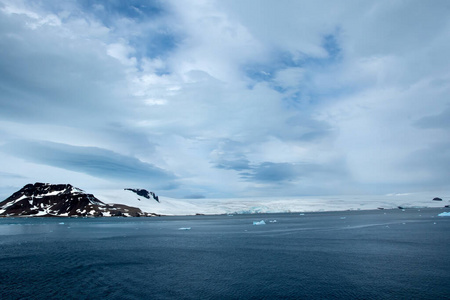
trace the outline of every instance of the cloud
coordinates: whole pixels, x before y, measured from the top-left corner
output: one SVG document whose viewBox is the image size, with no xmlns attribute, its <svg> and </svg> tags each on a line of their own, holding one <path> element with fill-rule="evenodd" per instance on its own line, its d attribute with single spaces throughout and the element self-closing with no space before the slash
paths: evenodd
<svg viewBox="0 0 450 300">
<path fill-rule="evenodd" d="M 23 17 L 12 14 L 2 18 L 0 29 L 2 53 L 3 58 L 0 62 L 1 67 L 0 102 L 2 109 L 0 113 L 4 120 L 14 120 L 22 122 L 55 123 L 64 123 L 70 118 L 72 123 L 87 122 L 95 125 L 96 116 L 112 114 L 118 115 L 123 93 L 117 89 L 117 85 L 125 79 L 123 70 L 111 57 L 102 55 L 102 50 L 106 50 L 105 46 L 98 39 L 80 38 L 81 31 L 92 33 L 103 28 L 105 35 L 108 29 L 97 25 L 77 24 L 53 25 L 45 25 L 34 29 L 27 26 L 27 18 L 22 22 L 16 22 Z"/>
<path fill-rule="evenodd" d="M 408 172 L 412 173 L 415 180 L 418 187 L 423 189 L 434 190 L 445 190 L 448 185 L 448 180 L 450 172 L 447 166 L 450 164 L 450 143 L 447 141 L 441 141 L 441 142 L 424 146 L 410 154 L 398 163 L 399 168 L 403 168 Z"/>
<path fill-rule="evenodd" d="M 250 168 L 248 159 L 242 158 L 243 159 L 231 160 L 223 160 L 217 161 L 215 167 L 218 168 L 230 170 L 234 170 L 238 171 L 245 170 Z"/>
<path fill-rule="evenodd" d="M 192 194 L 184 196 L 185 199 L 204 199 L 205 197 L 204 195 L 200 194 Z"/>
<path fill-rule="evenodd" d="M 322 165 L 310 163 L 282 163 L 264 162 L 252 167 L 249 171 L 240 172 L 240 175 L 247 180 L 253 181 L 277 183 L 297 181 L 301 181 L 304 177 L 310 179 L 318 175 L 323 179 L 330 177 L 341 176 L 343 180 L 347 175 L 345 171 L 342 167 L 335 164 Z"/>
<path fill-rule="evenodd" d="M 396 186 L 402 186 L 402 190 L 428 188 L 433 180 L 427 175 L 442 172 L 437 163 L 414 163 L 414 156 L 435 157 L 445 164 L 446 156 L 438 145 L 448 138 L 450 76 L 447 55 L 450 51 L 450 22 L 447 17 L 446 2 L 338 1 L 234 1 L 78 1 L 64 2 L 0 0 L 0 104 L 1 146 L 4 152 L 0 158 L 5 173 L 35 177 L 41 172 L 63 170 L 68 181 L 75 180 L 81 188 L 92 183 L 94 175 L 106 181 L 133 180 L 140 182 L 159 180 L 158 186 L 171 196 L 200 195 L 207 197 L 301 194 L 390 192 Z M 24 185 L 19 177 L 9 180 L 8 185 Z M 409 171 L 407 164 L 424 172 Z M 20 171 L 16 171 L 14 164 L 20 165 Z"/>
<path fill-rule="evenodd" d="M 424 117 L 415 122 L 415 125 L 419 127 L 419 128 L 428 129 L 434 129 L 438 128 L 445 129 L 450 129 L 450 108 L 447 108 L 447 109 L 436 115 Z"/>
<path fill-rule="evenodd" d="M 47 165 L 83 173 L 102 178 L 117 180 L 125 179 L 141 182 L 165 182 L 175 179 L 174 175 L 151 164 L 143 162 L 135 158 L 121 155 L 109 150 L 92 147 L 81 147 L 42 141 L 18 141 L 8 143 L 0 148 L 4 152 L 35 163 Z"/>
<path fill-rule="evenodd" d="M 252 172 L 244 172 L 240 175 L 244 177 L 251 180 L 262 181 L 274 182 L 289 181 L 296 179 L 301 176 L 301 167 L 294 164 L 288 163 L 277 163 L 265 162 L 252 169 Z"/>
<path fill-rule="evenodd" d="M 10 173 L 6 172 L 0 172 L 0 177 L 5 178 L 17 178 L 21 179 L 26 178 L 26 177 L 19 174 Z"/>
</svg>

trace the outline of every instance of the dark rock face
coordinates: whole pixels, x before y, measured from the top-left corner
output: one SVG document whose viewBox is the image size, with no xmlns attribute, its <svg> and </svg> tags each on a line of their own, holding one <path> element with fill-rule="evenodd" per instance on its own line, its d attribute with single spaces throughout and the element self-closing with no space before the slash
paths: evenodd
<svg viewBox="0 0 450 300">
<path fill-rule="evenodd" d="M 128 190 L 133 192 L 140 196 L 144 197 L 148 199 L 153 199 L 157 201 L 157 202 L 161 202 L 159 200 L 159 197 L 154 193 L 150 191 L 150 192 L 144 189 L 138 189 L 126 188 L 123 190 Z"/>
<path fill-rule="evenodd" d="M 434 200 L 432 201 L 442 201 L 442 199 L 438 197 L 436 197 L 432 199 Z"/>
<path fill-rule="evenodd" d="M 91 194 L 87 194 L 82 190 L 75 187 L 69 184 L 58 184 L 36 183 L 34 184 L 28 184 L 5 200 L 0 203 L 0 216 L 40 216 L 44 217 L 57 216 L 135 216 L 146 215 L 139 208 L 131 207 L 124 205 L 109 205 L 104 203 Z"/>
</svg>

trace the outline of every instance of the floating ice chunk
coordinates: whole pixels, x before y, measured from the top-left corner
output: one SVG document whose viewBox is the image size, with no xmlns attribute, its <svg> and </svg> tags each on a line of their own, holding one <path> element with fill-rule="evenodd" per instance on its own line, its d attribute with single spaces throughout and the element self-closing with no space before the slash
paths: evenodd
<svg viewBox="0 0 450 300">
<path fill-rule="evenodd" d="M 306 215 L 303 213 L 298 214 L 301 216 L 302 216 Z"/>
<path fill-rule="evenodd" d="M 272 223 L 276 223 L 278 221 L 276 220 L 271 220 L 268 222 Z"/>
<path fill-rule="evenodd" d="M 265 225 L 266 224 L 264 220 L 260 220 L 262 221 L 253 221 L 253 225 Z"/>
<path fill-rule="evenodd" d="M 61 222 L 58 224 L 63 225 L 64 225 L 64 222 Z"/>
<path fill-rule="evenodd" d="M 443 217 L 450 217 L 450 212 L 443 212 L 439 214 L 438 215 L 438 216 Z"/>
<path fill-rule="evenodd" d="M 340 217 L 341 220 L 342 218 L 342 220 L 347 218 L 345 217 Z"/>
<path fill-rule="evenodd" d="M 191 227 L 182 227 L 177 230 L 191 230 Z"/>
</svg>

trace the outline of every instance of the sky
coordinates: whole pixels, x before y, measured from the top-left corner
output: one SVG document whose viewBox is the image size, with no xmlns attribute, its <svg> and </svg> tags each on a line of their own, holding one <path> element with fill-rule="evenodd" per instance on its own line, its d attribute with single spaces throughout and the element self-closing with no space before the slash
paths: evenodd
<svg viewBox="0 0 450 300">
<path fill-rule="evenodd" d="M 450 1 L 382 1 L 221 0 L 159 1 L 80 0 L 76 1 L 0 0 L 0 197 L 5 198 L 26 184 L 35 182 L 68 183 L 85 190 L 133 187 L 148 189 L 167 197 L 184 198 L 262 197 L 407 193 L 450 191 Z"/>
</svg>

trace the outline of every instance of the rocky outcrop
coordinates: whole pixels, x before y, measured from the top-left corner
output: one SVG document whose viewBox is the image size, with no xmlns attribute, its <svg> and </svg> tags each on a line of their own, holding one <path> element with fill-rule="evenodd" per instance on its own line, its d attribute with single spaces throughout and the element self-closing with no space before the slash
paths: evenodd
<svg viewBox="0 0 450 300">
<path fill-rule="evenodd" d="M 0 216 L 38 216 L 42 217 L 63 216 L 131 216 L 135 217 L 140 216 L 150 216 L 146 213 L 143 213 L 139 208 L 116 204 L 106 204 L 95 197 L 94 195 L 86 193 L 82 190 L 67 184 L 34 183 L 25 185 L 24 187 L 0 203 Z"/>
<path fill-rule="evenodd" d="M 124 190 L 132 191 L 138 195 L 148 199 L 153 199 L 157 201 L 157 202 L 161 202 L 159 200 L 159 197 L 154 193 L 150 191 L 148 191 L 144 189 L 139 189 L 125 188 Z"/>
</svg>

